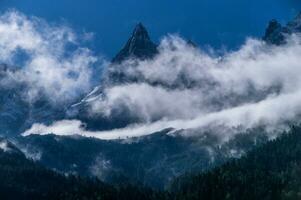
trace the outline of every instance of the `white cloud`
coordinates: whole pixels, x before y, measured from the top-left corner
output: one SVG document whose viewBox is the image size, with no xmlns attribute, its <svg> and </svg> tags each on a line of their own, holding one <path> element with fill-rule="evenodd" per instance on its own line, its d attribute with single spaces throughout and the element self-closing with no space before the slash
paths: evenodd
<svg viewBox="0 0 301 200">
<path fill-rule="evenodd" d="M 83 94 L 91 89 L 92 71 L 93 67 L 98 60 L 89 49 L 79 46 L 79 40 L 73 30 L 67 26 L 63 25 L 51 25 L 38 18 L 32 17 L 28 17 L 16 11 L 10 11 L 0 17 L 0 62 L 7 63 L 12 66 L 18 66 L 20 70 L 14 71 L 10 71 L 7 75 L 6 79 L 1 81 L 2 86 L 21 84 L 22 85 L 26 84 L 27 88 L 24 92 L 29 101 L 33 101 L 42 94 L 47 95 L 50 102 L 67 102 Z"/>
<path fill-rule="evenodd" d="M 177 130 L 186 129 L 204 129 L 210 127 L 241 127 L 245 129 L 260 126 L 273 130 L 286 128 L 287 123 L 300 123 L 299 117 L 301 113 L 301 57 L 300 36 L 292 36 L 288 44 L 281 46 L 270 46 L 259 40 L 249 39 L 238 51 L 227 52 L 223 55 L 210 54 L 186 44 L 180 37 L 170 36 L 162 40 L 160 47 L 160 53 L 154 59 L 142 61 L 132 60 L 127 61 L 118 66 L 112 66 L 109 72 L 117 70 L 129 77 L 128 82 L 124 82 L 106 86 L 101 95 L 86 100 L 90 105 L 91 113 L 106 118 L 114 117 L 114 112 L 119 109 L 126 109 L 130 116 L 136 116 L 141 119 L 140 124 L 131 124 L 126 128 L 106 131 L 87 131 L 81 121 L 60 121 L 48 126 L 36 124 L 29 130 L 23 135 L 54 133 L 60 135 L 78 134 L 106 139 L 124 138 L 128 136 L 139 136 L 152 133 L 167 128 L 173 128 Z"/>
<path fill-rule="evenodd" d="M 9 148 L 7 141 L 3 141 L 1 142 L 0 143 L 0 148 L 3 152 L 7 152 L 11 151 L 11 148 Z"/>
<path fill-rule="evenodd" d="M 107 87 L 104 91 L 104 95 L 100 96 L 97 100 L 92 101 L 91 105 L 93 113 L 103 113 L 103 115 L 110 115 L 113 110 L 120 107 L 127 107 L 129 111 L 137 114 L 149 122 L 159 118 L 178 119 L 182 119 L 193 118 L 199 115 L 204 115 L 238 106 L 260 102 L 265 100 L 271 96 L 279 96 L 287 94 L 298 95 L 301 84 L 301 67 L 300 60 L 301 46 L 298 39 L 292 40 L 290 44 L 280 47 L 268 46 L 264 42 L 256 40 L 249 40 L 239 51 L 227 53 L 221 57 L 211 55 L 194 48 L 188 45 L 181 39 L 177 37 L 170 37 L 162 41 L 160 54 L 155 59 L 151 60 L 136 62 L 126 62 L 120 66 L 116 66 L 118 70 L 122 69 L 127 76 L 139 78 L 141 82 L 131 82 Z"/>
<path fill-rule="evenodd" d="M 114 108 L 120 108 L 127 107 L 129 112 L 134 113 L 147 121 L 152 121 L 156 119 L 161 119 L 166 117 L 173 119 L 180 117 L 184 118 L 188 118 L 200 114 L 202 109 L 205 111 L 203 111 L 205 114 L 206 108 L 202 106 L 202 102 L 200 98 L 201 94 L 199 90 L 188 90 L 190 89 L 182 90 L 168 90 L 164 88 L 158 87 L 154 87 L 148 84 L 142 83 L 140 84 L 134 83 L 132 84 L 115 86 L 115 87 L 105 89 L 106 96 L 104 98 L 102 97 L 92 103 L 91 112 L 95 112 L 97 114 L 101 113 L 106 116 L 110 117 L 111 113 Z"/>
<path fill-rule="evenodd" d="M 36 134 L 45 135 L 50 134 L 54 134 L 62 136 L 73 135 L 79 135 L 89 137 L 93 137 L 106 140 L 123 138 L 139 136 L 152 133 L 164 127 L 164 122 L 159 123 L 149 124 L 142 124 L 132 125 L 126 128 L 122 129 L 118 129 L 106 131 L 89 131 L 85 129 L 85 124 L 78 120 L 64 120 L 56 122 L 48 126 L 42 124 L 35 124 L 28 130 L 21 135 L 26 136 Z"/>
<path fill-rule="evenodd" d="M 286 122 L 293 122 L 300 113 L 301 109 L 300 103 L 301 99 L 301 92 L 297 94 L 290 94 L 274 97 L 270 97 L 258 103 L 248 104 L 227 109 L 218 112 L 214 112 L 198 116 L 192 119 L 163 120 L 151 123 L 139 124 L 131 125 L 125 128 L 106 131 L 89 131 L 85 130 L 85 126 L 81 121 L 75 120 L 65 120 L 56 122 L 49 126 L 41 124 L 35 124 L 30 129 L 23 133 L 23 136 L 27 136 L 33 134 L 48 134 L 52 133 L 58 135 L 71 135 L 76 134 L 89 137 L 95 137 L 101 139 L 114 139 L 132 137 L 137 137 L 154 133 L 167 128 L 172 128 L 176 130 L 189 129 L 201 129 L 200 133 L 204 132 L 209 127 L 243 127 L 244 129 L 257 127 L 258 126 L 267 126 L 270 130 L 267 131 L 277 131 L 278 128 L 282 129 Z M 227 138 L 236 133 L 235 131 L 219 136 Z M 215 134 L 225 134 L 225 131 L 221 131 Z M 187 132 L 182 132 L 188 136 Z"/>
<path fill-rule="evenodd" d="M 98 156 L 97 156 L 94 162 L 90 168 L 91 174 L 96 177 L 97 177 L 101 180 L 105 180 L 106 176 L 112 169 L 111 161 L 106 159 L 105 158 L 102 154 Z"/>
</svg>

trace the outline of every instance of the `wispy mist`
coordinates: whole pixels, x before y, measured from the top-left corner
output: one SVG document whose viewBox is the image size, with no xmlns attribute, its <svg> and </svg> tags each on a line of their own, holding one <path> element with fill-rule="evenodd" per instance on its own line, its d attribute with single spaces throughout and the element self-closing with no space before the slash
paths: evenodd
<svg viewBox="0 0 301 200">
<path fill-rule="evenodd" d="M 57 122 L 51 126 L 35 125 L 24 134 L 56 133 L 61 135 L 72 134 L 79 134 L 107 139 L 130 136 L 138 136 L 152 133 L 166 128 L 183 129 L 197 129 L 201 130 L 208 127 L 239 127 L 243 129 L 264 126 L 269 130 L 284 129 L 288 123 L 299 123 L 301 92 L 301 64 L 300 60 L 301 50 L 300 39 L 299 35 L 293 35 L 287 44 L 282 46 L 271 46 L 260 40 L 250 39 L 237 51 L 227 52 L 221 56 L 212 52 L 208 53 L 192 46 L 177 36 L 169 36 L 163 39 L 159 48 L 160 52 L 154 59 L 141 61 L 135 60 L 129 60 L 119 65 L 109 67 L 107 74 L 117 72 L 125 77 L 123 81 L 106 85 L 101 94 L 87 99 L 91 115 L 112 118 L 117 110 L 123 109 L 140 119 L 139 124 L 131 124 L 126 128 L 109 131 L 92 132 L 86 131 L 82 122 L 78 121 L 67 121 Z M 66 132 L 65 127 L 71 127 Z"/>
<path fill-rule="evenodd" d="M 1 79 L 1 87 L 13 87 L 21 84 L 24 88 L 24 96 L 28 101 L 32 102 L 44 95 L 48 98 L 49 102 L 54 103 L 69 102 L 89 91 L 91 88 L 93 66 L 100 60 L 87 48 L 80 46 L 80 42 L 83 38 L 78 36 L 71 28 L 65 25 L 55 24 L 50 24 L 36 17 L 28 17 L 16 11 L 10 11 L 0 16 L 0 62 L 8 65 L 8 70 L 5 78 Z"/>
</svg>

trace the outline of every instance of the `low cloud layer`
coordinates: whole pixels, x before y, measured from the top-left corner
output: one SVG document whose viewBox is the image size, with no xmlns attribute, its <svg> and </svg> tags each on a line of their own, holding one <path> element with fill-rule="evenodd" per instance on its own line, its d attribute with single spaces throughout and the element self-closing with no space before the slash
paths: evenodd
<svg viewBox="0 0 301 200">
<path fill-rule="evenodd" d="M 209 115 L 217 112 L 246 106 L 248 104 L 257 104 L 271 99 L 289 95 L 293 95 L 299 93 L 300 83 L 300 63 L 299 54 L 301 50 L 297 37 L 288 45 L 281 47 L 276 47 L 268 46 L 263 42 L 256 40 L 249 40 L 239 51 L 227 53 L 222 56 L 217 56 L 208 54 L 186 44 L 185 41 L 177 37 L 170 37 L 162 41 L 160 54 L 153 60 L 140 62 L 130 61 L 117 67 L 124 69 L 123 73 L 132 79 L 137 79 L 142 81 L 129 82 L 107 87 L 104 91 L 104 95 L 100 95 L 98 100 L 92 101 L 91 112 L 98 113 L 110 116 L 111 112 L 119 107 L 126 107 L 129 111 L 138 115 L 147 122 L 151 122 L 160 119 L 192 119 L 199 116 Z"/>
<path fill-rule="evenodd" d="M 89 104 L 92 115 L 107 117 L 112 117 L 114 111 L 125 108 L 131 115 L 135 115 L 142 120 L 138 124 L 132 124 L 125 128 L 108 131 L 91 132 L 84 129 L 85 125 L 79 121 L 61 121 L 48 126 L 37 124 L 27 131 L 25 135 L 31 134 L 52 133 L 61 135 L 78 134 L 106 139 L 124 138 L 128 136 L 139 136 L 152 133 L 167 128 L 173 128 L 177 130 L 188 129 L 204 129 L 208 127 L 240 127 L 244 129 L 262 126 L 272 131 L 285 128 L 288 123 L 300 123 L 299 116 L 301 112 L 301 58 L 300 36 L 294 35 L 290 39 L 288 44 L 281 46 L 270 46 L 259 40 L 250 39 L 238 51 L 228 52 L 221 56 L 211 53 L 204 52 L 191 46 L 179 37 L 169 36 L 161 42 L 159 55 L 152 60 L 143 61 L 131 60 L 125 62 L 119 66 L 113 66 L 110 70 L 119 70 L 127 76 L 129 81 L 106 86 L 101 95 L 92 97 L 86 100 Z"/>
</svg>

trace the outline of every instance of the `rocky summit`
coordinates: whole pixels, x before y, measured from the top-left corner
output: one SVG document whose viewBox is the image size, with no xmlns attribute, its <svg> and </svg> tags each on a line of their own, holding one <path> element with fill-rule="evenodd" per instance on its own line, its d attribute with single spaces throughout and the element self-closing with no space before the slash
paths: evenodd
<svg viewBox="0 0 301 200">
<path fill-rule="evenodd" d="M 299 33 L 301 32 L 301 13 L 299 13 L 295 18 L 284 26 L 282 25 L 276 20 L 275 19 L 270 21 L 265 33 L 263 40 L 267 42 L 269 44 L 280 45 L 286 43 L 286 39 L 288 35 Z"/>
<path fill-rule="evenodd" d="M 142 59 L 145 59 L 153 57 L 157 52 L 157 45 L 153 42 L 152 42 L 148 33 L 146 29 L 141 22 L 140 24 L 139 22 L 135 28 L 130 38 L 127 42 L 126 44 L 120 52 L 112 59 L 113 63 L 119 63 L 129 58 L 134 57 Z"/>
</svg>

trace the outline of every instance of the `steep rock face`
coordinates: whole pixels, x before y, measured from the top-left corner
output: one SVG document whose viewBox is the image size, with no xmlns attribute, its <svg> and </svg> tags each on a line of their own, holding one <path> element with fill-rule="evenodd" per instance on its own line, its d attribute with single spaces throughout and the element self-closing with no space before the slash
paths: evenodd
<svg viewBox="0 0 301 200">
<path fill-rule="evenodd" d="M 265 37 L 264 35 L 263 40 L 270 44 L 280 45 L 284 43 L 285 41 L 285 36 L 283 31 L 284 27 L 276 20 L 271 20 L 273 21 L 270 21 L 267 30 L 266 28 Z"/>
<path fill-rule="evenodd" d="M 123 48 L 116 56 L 112 61 L 114 63 L 119 63 L 131 57 L 136 57 L 142 59 L 150 58 L 154 56 L 157 52 L 157 46 L 156 44 L 152 42 L 146 29 L 141 23 L 139 23 L 134 30 L 131 37 Z"/>
<path fill-rule="evenodd" d="M 110 119 L 104 118 L 100 116 L 95 117 L 91 117 L 89 109 L 90 109 L 91 103 L 95 101 L 100 98 L 103 98 L 103 90 L 105 85 L 114 85 L 132 82 L 137 82 L 139 77 L 130 77 L 124 73 L 124 66 L 122 62 L 130 58 L 147 59 L 154 57 L 158 52 L 157 48 L 158 46 L 153 42 L 151 40 L 147 30 L 140 22 L 135 28 L 131 36 L 126 44 L 118 54 L 113 58 L 111 66 L 107 70 L 103 75 L 103 79 L 101 85 L 97 87 L 78 103 L 73 105 L 69 109 L 68 113 L 70 118 L 74 118 L 79 119 L 86 123 L 88 128 L 93 130 L 118 128 L 122 128 L 131 123 L 136 123 L 140 121 L 137 118 L 128 114 L 127 110 L 118 109 L 113 115 Z"/>
<path fill-rule="evenodd" d="M 301 11 L 292 21 L 288 23 L 286 28 L 287 28 L 289 32 L 301 32 Z"/>
<path fill-rule="evenodd" d="M 299 13 L 295 18 L 284 26 L 280 24 L 277 20 L 272 20 L 270 21 L 265 33 L 263 40 L 267 42 L 268 44 L 281 45 L 287 42 L 286 41 L 287 36 L 288 36 L 295 33 L 300 33 L 301 31 L 301 13 Z"/>
</svg>

